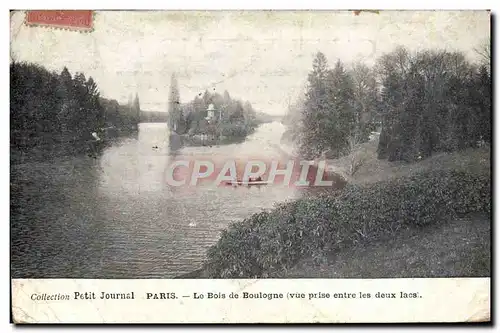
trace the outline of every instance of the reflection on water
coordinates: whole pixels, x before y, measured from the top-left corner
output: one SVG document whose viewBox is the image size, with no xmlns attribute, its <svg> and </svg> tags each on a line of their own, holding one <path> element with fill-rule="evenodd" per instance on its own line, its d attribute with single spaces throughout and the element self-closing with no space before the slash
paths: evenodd
<svg viewBox="0 0 500 333">
<path fill-rule="evenodd" d="M 276 147 L 284 130 L 279 122 L 263 125 L 243 143 L 209 147 L 184 147 L 172 153 L 172 140 L 164 124 L 140 124 L 138 138 L 123 139 L 105 150 L 99 160 L 86 157 L 60 159 L 49 163 L 30 163 L 13 166 L 11 172 L 12 276 L 17 277 L 144 278 L 164 278 L 183 274 L 199 267 L 209 246 L 217 241 L 220 231 L 233 221 L 242 219 L 259 210 L 271 208 L 274 202 L 290 199 L 297 195 L 289 188 L 268 186 L 260 187 L 219 188 L 203 186 L 184 191 L 168 186 L 165 176 L 170 161 L 175 158 L 222 155 L 230 157 L 259 156 L 274 156 L 281 153 Z"/>
</svg>

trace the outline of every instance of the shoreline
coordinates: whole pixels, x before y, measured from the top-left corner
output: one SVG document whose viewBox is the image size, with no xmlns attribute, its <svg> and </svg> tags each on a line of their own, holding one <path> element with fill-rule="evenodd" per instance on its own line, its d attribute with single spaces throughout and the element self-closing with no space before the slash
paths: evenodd
<svg viewBox="0 0 500 333">
<path fill-rule="evenodd" d="M 97 156 L 105 149 L 121 139 L 133 137 L 138 135 L 138 130 L 124 129 L 117 128 L 117 131 L 112 134 L 102 135 L 100 141 L 95 141 L 92 139 L 81 139 L 73 141 L 64 141 L 60 142 L 56 141 L 40 145 L 36 145 L 22 149 L 18 146 L 9 146 L 9 152 L 10 164 L 13 166 L 33 162 L 48 162 L 60 158 L 76 157 L 81 156 L 88 155 L 91 145 L 95 145 Z"/>
</svg>

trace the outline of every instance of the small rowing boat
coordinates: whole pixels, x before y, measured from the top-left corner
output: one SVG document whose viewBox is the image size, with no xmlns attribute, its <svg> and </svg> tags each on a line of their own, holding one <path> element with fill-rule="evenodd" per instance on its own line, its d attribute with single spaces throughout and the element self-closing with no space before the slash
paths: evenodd
<svg viewBox="0 0 500 333">
<path fill-rule="evenodd" d="M 269 182 L 265 181 L 230 181 L 232 182 L 228 182 L 224 183 L 227 185 L 238 186 L 262 186 L 270 184 Z"/>
<path fill-rule="evenodd" d="M 238 182 L 238 185 L 249 185 L 247 186 L 256 185 L 266 185 L 270 184 L 266 181 L 249 181 L 247 182 Z"/>
</svg>

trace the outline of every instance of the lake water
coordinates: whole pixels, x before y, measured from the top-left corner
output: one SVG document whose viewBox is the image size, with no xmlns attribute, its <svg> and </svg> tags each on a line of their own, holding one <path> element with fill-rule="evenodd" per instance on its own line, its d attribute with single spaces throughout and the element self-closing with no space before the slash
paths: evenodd
<svg viewBox="0 0 500 333">
<path fill-rule="evenodd" d="M 242 143 L 208 147 L 174 147 L 165 124 L 140 124 L 137 137 L 118 140 L 96 159 L 86 156 L 61 158 L 50 162 L 17 164 L 11 167 L 11 256 L 12 277 L 17 278 L 165 278 L 177 276 L 199 268 L 209 247 L 216 242 L 222 229 L 226 228 L 231 222 L 240 220 L 263 209 L 272 208 L 274 203 L 296 197 L 299 193 L 288 187 L 274 186 L 226 188 L 207 186 L 192 187 L 187 190 L 168 186 L 164 174 L 173 158 L 210 158 L 214 156 L 234 157 L 257 156 L 274 156 L 282 154 L 278 146 L 284 129 L 279 122 L 263 124 Z"/>
</svg>

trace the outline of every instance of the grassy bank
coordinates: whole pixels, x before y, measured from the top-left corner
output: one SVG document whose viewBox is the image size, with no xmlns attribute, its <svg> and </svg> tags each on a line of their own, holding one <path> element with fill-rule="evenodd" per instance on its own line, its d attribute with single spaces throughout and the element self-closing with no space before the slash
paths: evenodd
<svg viewBox="0 0 500 333">
<path fill-rule="evenodd" d="M 483 277 L 491 275 L 491 224 L 489 214 L 479 214 L 475 213 L 447 221 L 443 220 L 423 228 L 415 228 L 402 231 L 395 237 L 391 235 L 366 243 L 361 243 L 340 251 L 325 252 L 320 262 L 314 262 L 313 258 L 304 257 L 291 268 L 277 273 L 272 277 L 301 278 L 406 278 L 429 277 Z"/>
<path fill-rule="evenodd" d="M 432 162 L 426 161 L 409 165 L 393 165 L 385 166 L 373 176 L 361 170 L 358 179 L 336 194 L 326 194 L 278 204 L 273 210 L 259 213 L 232 225 L 222 233 L 218 242 L 208 251 L 206 264 L 195 276 L 219 278 L 290 277 L 312 277 L 316 276 L 331 277 L 353 276 L 368 269 L 379 258 L 391 260 L 391 255 L 401 244 L 410 244 L 404 260 L 417 261 L 421 258 L 437 258 L 433 264 L 439 264 L 442 257 L 453 256 L 474 260 L 464 272 L 474 276 L 489 271 L 489 248 L 483 246 L 471 248 L 472 244 L 483 244 L 489 232 L 489 214 L 491 210 L 491 182 L 489 168 L 489 150 L 483 150 L 435 156 Z M 336 258 L 343 256 L 359 266 L 335 275 L 339 264 Z M 417 270 L 421 276 L 432 276 L 433 269 L 426 270 L 426 263 L 422 263 L 422 269 Z M 484 230 L 481 236 L 474 240 L 471 233 L 467 233 L 468 228 Z M 361 249 L 371 248 L 376 256 L 369 260 Z M 467 220 L 471 213 L 481 217 L 470 219 L 457 226 L 458 221 Z M 427 244 L 430 251 L 425 251 L 419 244 Z M 316 274 L 322 269 L 324 275 Z M 364 166 L 372 168 L 374 164 Z M 357 253 L 360 257 L 351 257 Z"/>
<path fill-rule="evenodd" d="M 451 153 L 442 152 L 434 154 L 430 157 L 414 163 L 406 163 L 399 161 L 391 162 L 377 158 L 377 153 L 378 139 L 372 141 L 362 144 L 357 151 L 349 155 L 336 160 L 333 160 L 327 164 L 332 167 L 331 170 L 344 176 L 350 183 L 364 185 L 386 180 L 398 178 L 417 174 L 422 172 L 436 170 L 445 170 L 466 171 L 470 173 L 482 173 L 489 172 L 490 166 L 490 147 L 471 148 Z M 349 175 L 349 167 L 353 156 L 360 161 L 361 165 L 354 175 Z"/>
</svg>

